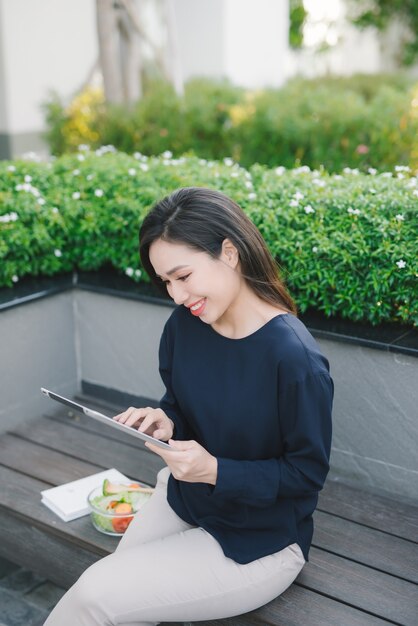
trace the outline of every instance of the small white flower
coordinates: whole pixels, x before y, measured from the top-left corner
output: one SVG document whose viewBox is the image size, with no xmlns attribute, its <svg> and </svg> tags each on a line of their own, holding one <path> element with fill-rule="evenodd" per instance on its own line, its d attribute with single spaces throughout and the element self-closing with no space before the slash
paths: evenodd
<svg viewBox="0 0 418 626">
<path fill-rule="evenodd" d="M 392 173 L 390 172 L 385 172 L 380 175 L 385 178 L 390 178 L 392 177 Z"/>
<path fill-rule="evenodd" d="M 307 173 L 311 171 L 309 166 L 305 165 L 298 168 L 294 168 L 292 171 L 293 174 L 302 173 Z"/>
<path fill-rule="evenodd" d="M 280 166 L 275 169 L 275 171 L 276 175 L 281 176 L 283 175 L 286 170 L 286 168 L 282 166 Z"/>
<path fill-rule="evenodd" d="M 246 179 L 251 180 L 252 180 L 252 178 L 251 173 L 246 171 L 244 175 Z"/>
<path fill-rule="evenodd" d="M 54 250 L 54 255 L 59 258 L 60 256 L 61 258 L 62 254 L 61 250 L 57 249 Z"/>
<path fill-rule="evenodd" d="M 12 277 L 12 281 L 15 283 L 18 282 L 19 279 L 17 275 L 13 275 Z"/>
<path fill-rule="evenodd" d="M 376 305 L 377 303 L 377 306 L 381 306 L 382 304 L 382 302 L 381 301 L 377 301 Z"/>
<path fill-rule="evenodd" d="M 104 193 L 102 189 L 96 189 L 95 192 L 94 191 L 96 197 L 101 197 L 105 194 Z"/>
<path fill-rule="evenodd" d="M 338 174 L 336 174 L 332 177 L 336 180 L 342 180 L 343 178 L 344 177 Z"/>
<path fill-rule="evenodd" d="M 37 201 L 38 204 L 40 205 L 44 205 L 46 203 L 45 199 L 41 198 L 40 197 Z"/>
<path fill-rule="evenodd" d="M 229 157 L 227 157 L 223 159 L 224 164 L 229 167 L 231 167 L 234 163 L 233 159 Z"/>
<path fill-rule="evenodd" d="M 171 165 L 171 161 L 167 159 L 163 159 L 162 163 L 166 166 Z"/>
<path fill-rule="evenodd" d="M 91 181 L 94 177 L 94 175 L 92 174 L 88 174 L 90 175 L 87 175 L 86 179 L 89 181 Z"/>
<path fill-rule="evenodd" d="M 138 171 L 134 168 L 129 168 L 128 173 L 131 176 L 135 176 L 137 172 Z"/>
<path fill-rule="evenodd" d="M 418 190 L 413 190 L 412 193 L 414 196 L 418 197 Z"/>
<path fill-rule="evenodd" d="M 310 214 L 310 213 L 314 213 L 315 212 L 314 208 L 310 205 L 308 205 L 304 207 L 305 213 Z"/>
<path fill-rule="evenodd" d="M 256 199 L 257 196 L 256 193 L 252 193 L 254 192 L 248 194 L 248 199 L 252 200 Z"/>
<path fill-rule="evenodd" d="M 82 154 L 78 154 L 77 157 L 77 159 L 81 162 L 85 160 L 85 156 Z"/>
<path fill-rule="evenodd" d="M 199 159 L 199 164 L 201 165 L 205 165 L 207 162 L 207 160 L 205 159 Z"/>
<path fill-rule="evenodd" d="M 400 221 L 404 221 L 405 219 L 403 214 L 397 214 L 395 217 L 396 220 Z"/>
<path fill-rule="evenodd" d="M 16 221 L 18 218 L 18 217 L 17 213 L 13 212 L 12 213 L 3 215 L 4 216 L 0 216 L 0 222 L 4 223 L 8 223 L 12 221 Z"/>
<path fill-rule="evenodd" d="M 27 192 L 30 192 L 32 189 L 32 185 L 31 187 L 30 183 L 25 183 L 22 185 L 22 189 Z"/>
<path fill-rule="evenodd" d="M 38 189 L 34 188 L 33 189 L 32 187 L 31 192 L 35 197 L 39 197 L 40 195 L 40 193 Z"/>
<path fill-rule="evenodd" d="M 252 189 L 253 187 L 253 185 L 251 181 L 246 181 L 245 183 L 245 187 L 249 189 Z"/>
<path fill-rule="evenodd" d="M 11 165 L 7 167 L 7 171 L 11 172 L 15 172 L 16 171 L 16 167 L 13 165 Z"/>
<path fill-rule="evenodd" d="M 135 157 L 133 158 L 140 160 L 142 158 L 142 154 L 139 152 L 134 152 L 133 156 Z"/>
<path fill-rule="evenodd" d="M 142 171 L 147 171 L 149 170 L 149 166 L 145 163 L 141 163 L 139 166 Z"/>
<path fill-rule="evenodd" d="M 361 211 L 358 209 L 354 209 L 350 207 L 347 210 L 348 213 L 352 215 L 360 215 Z"/>
<path fill-rule="evenodd" d="M 375 194 L 376 192 L 377 191 L 373 188 L 370 188 L 369 191 L 371 194 Z"/>
<path fill-rule="evenodd" d="M 173 154 L 171 151 L 167 150 L 166 151 L 162 153 L 162 156 L 166 159 L 170 159 L 172 158 Z"/>
<path fill-rule="evenodd" d="M 297 191 L 294 195 L 294 198 L 297 200 L 302 200 L 304 198 L 304 194 L 300 193 L 302 192 Z"/>
<path fill-rule="evenodd" d="M 81 193 L 79 192 L 75 192 L 72 194 L 72 198 L 76 200 L 81 198 Z"/>
<path fill-rule="evenodd" d="M 41 160 L 41 156 L 36 153 L 32 151 L 27 152 L 22 154 L 22 159 L 35 162 L 40 162 Z"/>
<path fill-rule="evenodd" d="M 299 206 L 299 204 L 297 200 L 295 199 L 291 199 L 289 204 L 290 204 L 291 207 L 295 207 Z"/>
<path fill-rule="evenodd" d="M 232 171 L 230 175 L 233 178 L 237 178 L 239 175 L 239 173 L 235 171 Z"/>
<path fill-rule="evenodd" d="M 134 273 L 134 272 L 133 268 L 129 267 L 128 267 L 125 272 L 129 277 L 132 277 Z"/>
<path fill-rule="evenodd" d="M 316 246 L 315 245 L 312 249 L 313 252 L 316 253 L 318 252 L 318 247 Z"/>
<path fill-rule="evenodd" d="M 373 176 L 374 175 L 376 175 L 377 171 L 377 169 L 371 167 L 369 168 L 368 169 L 368 173 Z"/>
<path fill-rule="evenodd" d="M 410 172 L 410 167 L 408 166 L 395 166 L 395 168 L 394 168 L 396 172 Z"/>
<path fill-rule="evenodd" d="M 81 144 L 78 146 L 78 150 L 81 151 L 88 151 L 90 150 L 90 146 L 86 144 Z"/>
<path fill-rule="evenodd" d="M 80 174 L 80 170 L 78 169 L 74 169 L 76 170 L 73 170 L 72 174 L 75 176 L 79 175 Z"/>
<path fill-rule="evenodd" d="M 406 176 L 402 173 L 398 172 L 397 174 L 397 178 L 400 179 L 404 179 L 405 177 Z"/>
<path fill-rule="evenodd" d="M 312 183 L 319 187 L 325 187 L 326 184 L 325 181 L 322 180 L 317 178 L 314 178 L 312 181 Z"/>
<path fill-rule="evenodd" d="M 141 270 L 137 269 L 136 271 L 135 269 L 135 275 L 138 279 L 142 274 Z"/>
<path fill-rule="evenodd" d="M 32 181 L 32 177 L 29 175 L 25 175 L 24 179 L 26 183 L 30 183 Z"/>
<path fill-rule="evenodd" d="M 57 207 L 53 207 L 52 210 L 53 213 L 58 214 L 59 212 L 58 208 Z"/>
<path fill-rule="evenodd" d="M 15 190 L 18 191 L 24 190 L 23 189 L 23 185 L 21 184 L 19 184 L 15 186 Z"/>
<path fill-rule="evenodd" d="M 402 269 L 406 267 L 406 262 L 402 259 L 400 259 L 400 260 L 396 262 L 396 266 L 397 265 L 399 269 Z"/>
</svg>

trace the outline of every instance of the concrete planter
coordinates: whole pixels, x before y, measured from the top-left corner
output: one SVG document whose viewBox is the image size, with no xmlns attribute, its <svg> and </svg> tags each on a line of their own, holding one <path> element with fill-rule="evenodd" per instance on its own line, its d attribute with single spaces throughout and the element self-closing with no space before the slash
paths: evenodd
<svg viewBox="0 0 418 626">
<path fill-rule="evenodd" d="M 39 387 L 44 386 L 64 394 L 73 394 L 81 389 L 90 393 L 97 393 L 126 405 L 157 400 L 164 393 L 158 370 L 158 345 L 163 326 L 173 309 L 170 302 L 140 294 L 132 287 L 122 288 L 108 283 L 104 286 L 88 280 L 79 280 L 73 285 L 71 280 L 65 278 L 61 284 L 53 281 L 54 289 L 44 288 L 13 300 L 7 304 L 4 296 L 0 318 L 0 341 L 2 357 L 0 368 L 0 432 L 51 409 L 51 402 L 40 395 Z M 408 345 L 380 342 L 313 328 L 304 319 L 330 361 L 335 385 L 334 426 L 330 479 L 409 500 L 418 498 L 418 462 L 416 453 L 418 437 L 416 382 L 418 378 L 418 350 L 413 347 L 413 330 Z"/>
</svg>

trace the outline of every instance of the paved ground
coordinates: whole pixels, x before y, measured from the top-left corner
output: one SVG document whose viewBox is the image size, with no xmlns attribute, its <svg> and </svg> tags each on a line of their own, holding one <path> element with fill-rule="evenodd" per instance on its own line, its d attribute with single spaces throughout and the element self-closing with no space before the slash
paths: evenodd
<svg viewBox="0 0 418 626">
<path fill-rule="evenodd" d="M 41 626 L 49 613 L 64 593 L 65 590 L 38 576 L 32 572 L 22 568 L 4 559 L 0 559 L 0 626 Z"/>
</svg>

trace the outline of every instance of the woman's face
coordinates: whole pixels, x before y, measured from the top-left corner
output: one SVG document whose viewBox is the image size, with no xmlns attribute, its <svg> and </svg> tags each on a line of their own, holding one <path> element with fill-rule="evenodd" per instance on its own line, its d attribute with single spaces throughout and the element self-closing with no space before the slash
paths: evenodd
<svg viewBox="0 0 418 626">
<path fill-rule="evenodd" d="M 228 239 L 224 240 L 221 254 L 218 259 L 214 259 L 205 252 L 195 250 L 183 244 L 172 243 L 158 239 L 151 244 L 149 254 L 151 263 L 156 273 L 166 285 L 168 293 L 176 304 L 186 306 L 192 315 L 197 316 L 206 323 L 212 324 L 218 321 L 228 310 L 239 294 L 242 284 L 237 250 Z"/>
</svg>

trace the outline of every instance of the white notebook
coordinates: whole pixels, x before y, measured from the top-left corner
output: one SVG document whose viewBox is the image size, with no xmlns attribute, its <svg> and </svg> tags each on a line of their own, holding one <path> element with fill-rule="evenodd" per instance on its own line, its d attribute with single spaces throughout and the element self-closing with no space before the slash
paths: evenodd
<svg viewBox="0 0 418 626">
<path fill-rule="evenodd" d="M 88 514 L 90 511 L 87 500 L 89 493 L 94 489 L 102 485 L 104 479 L 108 479 L 112 482 L 130 482 L 130 479 L 117 470 L 113 468 L 90 476 L 45 490 L 41 491 L 42 503 L 44 504 L 64 521 L 70 521 Z"/>
</svg>

